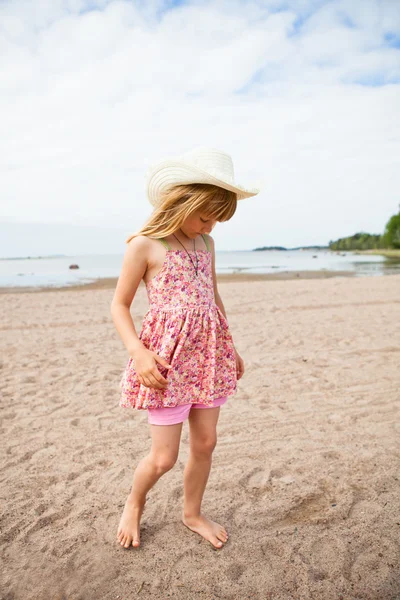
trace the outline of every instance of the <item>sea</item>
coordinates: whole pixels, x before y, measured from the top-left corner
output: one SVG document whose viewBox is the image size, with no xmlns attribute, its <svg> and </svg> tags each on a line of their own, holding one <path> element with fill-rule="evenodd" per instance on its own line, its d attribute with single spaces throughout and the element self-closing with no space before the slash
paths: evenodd
<svg viewBox="0 0 400 600">
<path fill-rule="evenodd" d="M 335 252 L 327 250 L 314 250 L 306 249 L 279 251 L 272 250 L 254 251 L 216 251 L 216 273 L 244 273 L 251 274 L 311 271 L 338 271 L 350 271 L 356 276 L 379 276 L 400 273 L 400 261 L 393 261 L 382 256 L 357 254 L 352 252 Z M 74 286 L 93 282 L 99 279 L 119 277 L 123 256 L 118 254 L 96 255 L 8 258 L 0 259 L 0 287 L 48 288 Z M 71 269 L 71 265 L 77 265 L 77 269 Z"/>
</svg>

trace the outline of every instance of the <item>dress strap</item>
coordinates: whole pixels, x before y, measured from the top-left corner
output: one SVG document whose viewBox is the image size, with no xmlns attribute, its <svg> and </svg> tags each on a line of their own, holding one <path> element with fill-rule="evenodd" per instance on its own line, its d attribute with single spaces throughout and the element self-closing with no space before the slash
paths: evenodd
<svg viewBox="0 0 400 600">
<path fill-rule="evenodd" d="M 163 238 L 158 238 L 158 242 L 159 240 L 167 249 L 171 249 L 169 243 Z"/>
<path fill-rule="evenodd" d="M 210 251 L 210 249 L 208 241 L 205 235 L 206 234 L 201 234 L 202 236 L 208 251 Z"/>
</svg>

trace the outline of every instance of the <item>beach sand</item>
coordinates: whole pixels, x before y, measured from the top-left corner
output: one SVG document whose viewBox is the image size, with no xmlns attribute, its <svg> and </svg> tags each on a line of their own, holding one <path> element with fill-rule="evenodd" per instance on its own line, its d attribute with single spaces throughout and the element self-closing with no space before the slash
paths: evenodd
<svg viewBox="0 0 400 600">
<path fill-rule="evenodd" d="M 127 600 L 133 598 L 204 600 L 234 599 L 291 600 L 394 600 L 400 597 L 399 513 L 400 275 L 380 277 L 345 277 L 281 280 L 219 279 L 219 288 L 235 343 L 246 365 L 236 393 L 221 409 L 212 469 L 203 502 L 203 513 L 225 526 L 231 537 L 221 551 L 180 523 L 183 494 L 183 472 L 189 449 L 189 424 L 184 423 L 179 460 L 150 490 L 142 520 L 141 547 L 124 549 L 116 541 L 117 528 L 136 464 L 149 452 L 150 438 L 146 412 L 119 408 L 119 380 L 129 357 L 111 321 L 110 306 L 114 287 L 1 294 L 2 503 L 0 597 L 5 600 Z M 148 306 L 145 288 L 141 284 L 131 309 L 138 332 Z"/>
</svg>

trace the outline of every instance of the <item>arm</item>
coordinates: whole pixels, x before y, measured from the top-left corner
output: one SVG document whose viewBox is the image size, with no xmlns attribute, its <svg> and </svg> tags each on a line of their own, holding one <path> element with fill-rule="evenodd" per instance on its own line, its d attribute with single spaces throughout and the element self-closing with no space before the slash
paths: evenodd
<svg viewBox="0 0 400 600">
<path fill-rule="evenodd" d="M 212 272 L 213 278 L 214 292 L 215 302 L 225 317 L 226 319 L 226 314 L 225 309 L 217 288 L 217 280 L 215 268 L 215 249 L 214 242 L 213 238 L 209 235 L 206 236 L 210 244 L 212 253 Z M 234 345 L 235 356 L 236 354 L 236 359 L 237 379 L 239 379 L 243 376 L 244 370 L 244 364 L 243 360 L 237 351 Z"/>
<path fill-rule="evenodd" d="M 166 360 L 155 352 L 146 348 L 137 334 L 130 312 L 130 307 L 140 282 L 147 269 L 149 252 L 149 240 L 144 236 L 137 236 L 130 241 L 126 250 L 121 271 L 111 305 L 111 312 L 114 324 L 134 363 L 136 372 L 139 382 L 147 387 L 161 389 L 167 387 L 168 381 L 161 373 L 157 366 L 157 362 L 168 369 L 172 367 Z"/>
<path fill-rule="evenodd" d="M 209 235 L 207 235 L 207 239 L 210 244 L 212 255 L 212 271 L 214 291 L 215 302 L 225 317 L 226 318 L 226 312 L 221 298 L 218 291 L 217 284 L 217 280 L 215 266 L 215 249 L 214 242 L 213 238 Z"/>
<path fill-rule="evenodd" d="M 227 320 L 226 312 L 221 298 L 218 293 L 218 295 L 215 300 L 216 302 L 216 303 Z"/>
<path fill-rule="evenodd" d="M 137 236 L 127 245 L 120 274 L 111 305 L 111 313 L 114 324 L 130 356 L 133 357 L 137 351 L 143 349 L 144 346 L 138 336 L 130 312 L 130 307 L 141 280 L 147 268 L 147 239 L 143 236 Z"/>
</svg>

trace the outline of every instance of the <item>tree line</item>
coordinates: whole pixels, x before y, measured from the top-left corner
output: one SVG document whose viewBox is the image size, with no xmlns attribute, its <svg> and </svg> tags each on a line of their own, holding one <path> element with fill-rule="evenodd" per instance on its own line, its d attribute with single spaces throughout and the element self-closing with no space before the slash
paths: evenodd
<svg viewBox="0 0 400 600">
<path fill-rule="evenodd" d="M 332 250 L 358 250 L 381 249 L 400 249 L 400 205 L 399 207 L 399 213 L 391 217 L 387 223 L 383 234 L 371 234 L 364 232 L 360 232 L 348 237 L 338 239 L 338 240 L 329 242 L 329 248 Z"/>
</svg>

